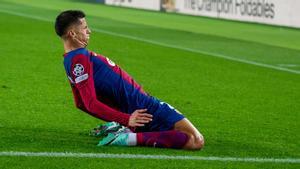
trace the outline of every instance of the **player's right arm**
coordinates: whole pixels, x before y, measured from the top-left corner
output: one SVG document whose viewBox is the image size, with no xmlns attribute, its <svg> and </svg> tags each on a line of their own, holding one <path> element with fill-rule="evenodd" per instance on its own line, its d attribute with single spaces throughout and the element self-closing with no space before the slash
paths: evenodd
<svg viewBox="0 0 300 169">
<path fill-rule="evenodd" d="M 145 109 L 137 110 L 130 115 L 116 110 L 99 101 L 97 98 L 94 85 L 93 71 L 93 67 L 91 62 L 90 62 L 88 57 L 84 55 L 77 55 L 72 59 L 71 68 L 71 78 L 73 82 L 73 91 L 75 102 L 77 107 L 93 116 L 101 119 L 105 121 L 115 121 L 125 126 L 136 127 L 140 126 L 144 126 L 145 123 L 149 123 L 152 119 L 152 115 L 145 113 L 147 110 Z"/>
</svg>

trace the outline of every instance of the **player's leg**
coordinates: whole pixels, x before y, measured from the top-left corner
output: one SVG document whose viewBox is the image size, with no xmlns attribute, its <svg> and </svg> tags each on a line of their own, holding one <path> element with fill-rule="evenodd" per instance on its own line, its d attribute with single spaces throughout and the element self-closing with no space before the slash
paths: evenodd
<svg viewBox="0 0 300 169">
<path fill-rule="evenodd" d="M 204 145 L 204 138 L 203 136 L 194 126 L 187 118 L 185 118 L 175 123 L 174 128 L 175 130 L 180 131 L 188 135 L 188 140 L 186 144 L 185 144 L 183 148 L 186 149 L 197 150 L 201 149 Z"/>
<path fill-rule="evenodd" d="M 128 128 L 123 126 L 118 123 L 114 122 L 110 122 L 105 124 L 100 125 L 93 129 L 89 134 L 96 137 L 106 136 L 99 142 L 99 146 L 106 145 L 134 146 L 138 145 L 141 146 L 158 147 L 165 148 L 172 148 L 181 149 L 186 143 L 189 137 L 185 133 L 178 131 L 174 130 L 166 131 L 160 131 L 142 132 L 134 133 Z"/>
<path fill-rule="evenodd" d="M 122 145 L 133 146 L 137 145 L 144 146 L 156 147 L 173 148 L 181 149 L 182 148 L 195 150 L 203 148 L 204 142 L 203 137 L 198 130 L 194 127 L 192 123 L 190 122 L 181 114 L 171 106 L 168 104 L 160 101 L 160 107 L 156 113 L 155 111 L 153 120 L 148 127 L 140 130 L 141 132 L 136 133 L 132 133 L 110 134 L 99 143 L 99 145 Z"/>
<path fill-rule="evenodd" d="M 168 131 L 146 132 L 141 132 L 137 133 L 129 132 L 123 133 L 125 132 L 109 133 L 105 138 L 100 141 L 98 145 L 100 146 L 107 145 L 129 146 L 145 146 L 150 147 L 169 148 L 182 149 L 186 144 L 188 140 L 188 135 L 182 132 L 174 130 L 173 130 Z"/>
<path fill-rule="evenodd" d="M 160 111 L 158 116 L 164 121 L 163 127 L 185 133 L 188 137 L 188 140 L 186 144 L 183 148 L 186 149 L 197 150 L 201 149 L 204 145 L 204 139 L 202 135 L 187 118 L 186 118 L 177 110 L 173 107 L 167 103 L 163 102 L 159 102 L 161 103 L 161 110 L 163 111 Z"/>
</svg>

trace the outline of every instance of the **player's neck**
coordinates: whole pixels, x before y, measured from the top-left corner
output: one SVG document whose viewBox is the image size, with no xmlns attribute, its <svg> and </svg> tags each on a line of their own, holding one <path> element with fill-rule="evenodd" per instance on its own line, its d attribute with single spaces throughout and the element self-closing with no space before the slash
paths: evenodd
<svg viewBox="0 0 300 169">
<path fill-rule="evenodd" d="M 70 52 L 79 48 L 84 48 L 84 46 L 77 44 L 70 42 L 72 41 L 65 40 L 63 41 L 64 47 L 65 53 L 66 53 Z"/>
</svg>

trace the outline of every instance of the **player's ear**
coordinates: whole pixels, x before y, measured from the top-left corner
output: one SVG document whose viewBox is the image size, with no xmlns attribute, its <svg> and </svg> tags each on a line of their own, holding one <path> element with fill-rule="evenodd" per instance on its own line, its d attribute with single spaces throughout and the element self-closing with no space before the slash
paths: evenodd
<svg viewBox="0 0 300 169">
<path fill-rule="evenodd" d="M 76 37 L 76 34 L 74 30 L 70 30 L 68 33 L 69 37 L 74 38 Z"/>
</svg>

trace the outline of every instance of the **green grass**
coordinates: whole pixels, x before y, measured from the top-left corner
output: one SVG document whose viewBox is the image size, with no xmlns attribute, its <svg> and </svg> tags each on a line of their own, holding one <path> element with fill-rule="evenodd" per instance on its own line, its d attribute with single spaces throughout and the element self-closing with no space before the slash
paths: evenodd
<svg viewBox="0 0 300 169">
<path fill-rule="evenodd" d="M 0 70 L 1 74 L 0 83 L 0 151 L 54 151 L 145 154 L 249 157 L 274 158 L 300 158 L 300 130 L 299 121 L 300 79 L 298 74 L 227 60 L 202 53 L 208 52 L 275 66 L 283 64 L 292 64 L 297 66 L 287 68 L 300 71 L 299 40 L 300 30 L 210 19 L 206 18 L 186 16 L 104 6 L 87 3 L 54 0 L 50 2 L 13 0 L 9 2 L 0 0 L 0 33 L 1 41 Z M 186 115 L 201 131 L 206 139 L 205 149 L 197 152 L 137 147 L 133 148 L 119 147 L 96 147 L 97 140 L 88 136 L 88 131 L 101 121 L 93 118 L 75 108 L 70 88 L 63 67 L 63 50 L 61 42 L 56 36 L 53 29 L 53 23 L 9 14 L 3 10 L 54 20 L 59 11 L 71 8 L 79 8 L 86 11 L 90 26 L 94 28 L 90 43 L 89 49 L 104 54 L 119 64 L 153 95 L 173 105 Z M 41 168 L 45 166 L 52 168 L 118 168 L 121 164 L 125 168 L 143 168 L 147 167 L 164 168 L 170 167 L 185 168 L 299 168 L 299 164 L 248 163 L 234 162 L 220 162 L 163 160 L 90 159 L 31 157 L 0 157 L 0 168 Z M 189 48 L 200 52 L 190 52 L 186 50 L 172 48 L 100 32 L 95 29 L 109 31 L 115 33 L 175 46 Z"/>
<path fill-rule="evenodd" d="M 124 168 L 129 168 L 133 169 L 138 168 L 144 169 L 145 168 L 177 168 L 181 169 L 190 168 L 222 168 L 226 169 L 231 168 L 245 168 L 249 169 L 262 168 L 268 169 L 277 168 L 285 169 L 286 168 L 295 168 L 298 166 L 294 164 L 278 164 L 244 163 L 239 162 L 235 163 L 227 162 L 229 163 L 219 162 L 205 162 L 178 160 L 179 161 L 171 160 L 146 160 L 134 159 L 136 160 L 129 159 L 125 159 L 118 161 L 114 159 L 87 159 L 65 158 L 53 158 L 19 157 L 8 158 L 8 157 L 1 158 L 3 165 L 2 169 L 16 169 L 33 168 L 34 165 L 36 169 L 37 168 L 57 168 L 61 169 L 80 168 L 120 168 L 121 165 L 123 169 Z M 20 166 L 12 165 L 11 161 L 17 161 L 21 164 Z"/>
</svg>

